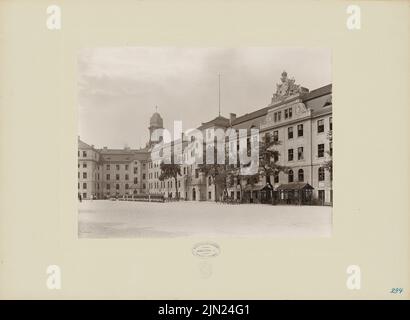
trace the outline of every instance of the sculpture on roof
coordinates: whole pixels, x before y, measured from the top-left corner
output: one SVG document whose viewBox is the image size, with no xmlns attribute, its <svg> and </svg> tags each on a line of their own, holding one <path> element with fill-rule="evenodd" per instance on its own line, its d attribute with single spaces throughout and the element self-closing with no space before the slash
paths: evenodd
<svg viewBox="0 0 410 320">
<path fill-rule="evenodd" d="M 283 71 L 281 75 L 281 83 L 277 84 L 276 93 L 273 94 L 272 99 L 272 103 L 278 101 L 280 101 L 290 96 L 300 93 L 308 92 L 308 89 L 304 88 L 299 85 L 295 84 L 295 79 L 293 78 L 288 78 L 287 72 Z"/>
</svg>

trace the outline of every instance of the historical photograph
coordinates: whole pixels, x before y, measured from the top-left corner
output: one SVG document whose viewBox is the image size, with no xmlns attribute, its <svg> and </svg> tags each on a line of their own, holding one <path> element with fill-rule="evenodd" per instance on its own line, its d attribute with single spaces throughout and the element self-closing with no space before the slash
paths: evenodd
<svg viewBox="0 0 410 320">
<path fill-rule="evenodd" d="M 330 237 L 332 233 L 333 173 L 332 155 L 333 145 L 331 50 L 324 48 L 285 48 L 265 47 L 231 48 L 120 47 L 116 48 L 91 48 L 80 50 L 78 59 L 78 238 L 156 238 L 202 236 L 215 237 Z"/>
</svg>

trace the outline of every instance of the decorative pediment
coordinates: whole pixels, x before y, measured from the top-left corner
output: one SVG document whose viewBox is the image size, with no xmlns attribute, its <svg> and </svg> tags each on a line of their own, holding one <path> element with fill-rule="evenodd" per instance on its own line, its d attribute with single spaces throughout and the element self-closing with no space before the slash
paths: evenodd
<svg viewBox="0 0 410 320">
<path fill-rule="evenodd" d="M 309 90 L 299 85 L 295 84 L 295 79 L 293 78 L 288 78 L 287 72 L 285 71 L 284 70 L 281 76 L 281 83 L 277 84 L 276 93 L 273 94 L 272 99 L 272 103 L 286 99 L 288 97 L 301 93 L 305 93 L 309 91 Z"/>
</svg>

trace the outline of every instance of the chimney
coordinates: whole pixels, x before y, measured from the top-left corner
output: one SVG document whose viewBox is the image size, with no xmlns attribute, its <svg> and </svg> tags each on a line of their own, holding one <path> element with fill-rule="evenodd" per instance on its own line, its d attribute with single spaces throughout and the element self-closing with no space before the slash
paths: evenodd
<svg viewBox="0 0 410 320">
<path fill-rule="evenodd" d="M 234 113 L 230 113 L 230 124 L 232 125 L 233 122 L 236 118 L 236 114 Z"/>
</svg>

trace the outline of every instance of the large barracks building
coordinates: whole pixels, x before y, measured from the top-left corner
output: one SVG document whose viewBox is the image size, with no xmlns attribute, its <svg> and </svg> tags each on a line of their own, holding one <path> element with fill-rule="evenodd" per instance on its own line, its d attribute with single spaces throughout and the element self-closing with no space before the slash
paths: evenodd
<svg viewBox="0 0 410 320">
<path fill-rule="evenodd" d="M 271 194 L 275 193 L 278 200 L 285 200 L 293 194 L 307 194 L 319 204 L 331 205 L 333 201 L 332 180 L 332 172 L 325 165 L 331 159 L 332 149 L 331 133 L 332 129 L 332 84 L 312 90 L 296 85 L 294 79 L 288 78 L 287 73 L 283 72 L 279 83 L 269 105 L 253 112 L 238 116 L 232 112 L 228 118 L 219 116 L 212 120 L 201 124 L 197 129 L 205 134 L 207 129 L 259 129 L 260 140 L 267 138 L 279 141 L 277 148 L 280 154 L 278 164 L 285 166 L 289 169 L 271 177 Z M 162 195 L 166 198 L 177 198 L 194 201 L 218 201 L 219 195 L 210 177 L 206 177 L 195 164 L 181 164 L 181 174 L 178 178 L 178 196 L 176 192 L 174 179 L 160 181 L 160 162 L 151 160 L 152 147 L 159 141 L 149 140 L 144 148 L 138 149 L 123 148 L 119 149 L 97 148 L 78 138 L 78 193 L 85 199 L 119 197 L 138 195 Z M 263 194 L 266 189 L 266 178 L 261 176 L 258 183 L 250 185 L 248 179 L 242 179 L 229 189 L 227 195 L 230 199 L 248 202 L 263 202 Z M 152 116 L 149 123 L 150 136 L 157 129 L 163 129 L 163 120 L 157 111 Z M 179 143 L 184 153 L 188 152 L 187 143 Z"/>
</svg>

